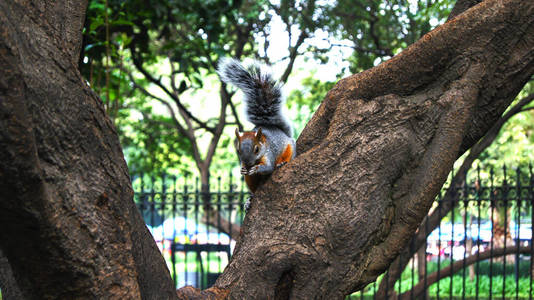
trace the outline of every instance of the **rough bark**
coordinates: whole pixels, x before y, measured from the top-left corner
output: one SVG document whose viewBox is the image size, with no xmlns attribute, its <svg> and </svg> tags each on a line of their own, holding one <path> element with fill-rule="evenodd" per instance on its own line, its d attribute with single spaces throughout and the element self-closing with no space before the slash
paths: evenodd
<svg viewBox="0 0 534 300">
<path fill-rule="evenodd" d="M 257 192 L 244 222 L 242 235 L 229 266 L 217 281 L 216 288 L 230 290 L 229 297 L 235 299 L 251 298 L 336 299 L 360 289 L 385 270 L 407 243 L 425 215 L 457 157 L 476 142 L 500 116 L 534 71 L 534 3 L 522 1 L 485 1 L 431 32 L 399 55 L 375 68 L 342 80 L 330 91 L 298 141 L 299 156 L 291 163 L 273 174 L 270 181 Z"/>
<path fill-rule="evenodd" d="M 89 88 L 77 70 L 82 28 L 87 1 L 21 1 L 0 1 L 0 131 L 0 237 L 0 246 L 10 265 L 24 298 L 29 299 L 159 299 L 175 297 L 174 288 L 165 264 L 154 242 L 132 200 L 133 193 L 130 185 L 128 172 L 114 127 L 106 115 L 101 101 Z"/>
<path fill-rule="evenodd" d="M 0 284 L 1 296 L 3 300 L 20 299 L 24 298 L 20 289 L 13 274 L 13 272 L 8 260 L 3 254 L 0 249 Z"/>
<path fill-rule="evenodd" d="M 377 298 L 386 298 L 386 294 L 399 278 L 402 272 L 405 268 L 410 257 L 414 255 L 416 250 L 424 246 L 428 235 L 437 228 L 441 221 L 441 219 L 449 213 L 458 201 L 458 196 L 457 192 L 465 182 L 467 174 L 473 163 L 486 148 L 489 147 L 498 135 L 502 127 L 510 118 L 523 111 L 524 107 L 534 100 L 534 94 L 531 94 L 522 99 L 509 110 L 495 123 L 481 140 L 474 146 L 470 149 L 469 153 L 456 173 L 451 182 L 450 187 L 440 201 L 440 206 L 435 209 L 420 225 L 413 237 L 409 247 L 406 247 L 391 265 L 388 270 L 387 280 L 381 280 L 377 294 Z"/>
<path fill-rule="evenodd" d="M 400 300 L 417 299 L 421 298 L 427 287 L 444 278 L 451 276 L 451 271 L 454 271 L 453 275 L 467 266 L 471 266 L 478 262 L 486 260 L 492 257 L 496 258 L 511 254 L 530 254 L 532 249 L 528 246 L 524 246 L 522 247 L 497 248 L 492 251 L 489 250 L 481 252 L 477 255 L 472 255 L 462 260 L 456 261 L 453 264 L 441 269 L 439 273 L 437 271 L 428 275 L 426 283 L 424 282 L 420 282 L 409 291 L 402 294 L 396 299 Z"/>
</svg>

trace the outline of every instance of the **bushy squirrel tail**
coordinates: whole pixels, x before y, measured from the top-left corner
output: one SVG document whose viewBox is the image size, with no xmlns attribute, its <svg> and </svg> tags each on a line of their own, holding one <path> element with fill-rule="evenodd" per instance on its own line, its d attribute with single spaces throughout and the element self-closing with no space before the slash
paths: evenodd
<svg viewBox="0 0 534 300">
<path fill-rule="evenodd" d="M 274 126 L 279 128 L 290 137 L 292 137 L 292 130 L 291 125 L 287 119 L 283 114 L 282 107 L 284 100 L 282 93 L 282 84 L 273 79 L 272 75 L 267 67 L 257 62 L 255 62 L 245 67 L 240 61 L 230 58 L 224 58 L 220 60 L 217 71 L 222 81 L 226 83 L 230 83 L 241 89 L 245 95 L 244 99 L 246 106 L 245 111 L 247 119 L 256 126 Z"/>
</svg>

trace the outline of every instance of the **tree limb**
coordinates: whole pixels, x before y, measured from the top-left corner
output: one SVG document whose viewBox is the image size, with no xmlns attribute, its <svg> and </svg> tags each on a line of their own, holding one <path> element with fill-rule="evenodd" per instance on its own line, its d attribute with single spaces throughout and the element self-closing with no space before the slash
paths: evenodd
<svg viewBox="0 0 534 300">
<path fill-rule="evenodd" d="M 399 279 L 409 260 L 419 249 L 425 245 L 428 235 L 438 227 L 442 218 L 448 214 L 458 201 L 457 192 L 461 185 L 465 183 L 467 172 L 471 167 L 473 163 L 487 147 L 489 147 L 497 136 L 504 124 L 511 118 L 522 111 L 522 108 L 530 103 L 534 98 L 534 94 L 531 94 L 522 99 L 500 118 L 482 139 L 475 145 L 474 145 L 451 181 L 450 186 L 441 200 L 438 207 L 428 216 L 421 223 L 411 240 L 401 253 L 390 266 L 385 277 L 380 283 L 379 288 L 376 294 L 378 298 L 386 299 L 386 292 L 389 288 L 394 286 L 395 282 Z"/>
<path fill-rule="evenodd" d="M 167 109 L 173 121 L 176 130 L 181 134 L 185 136 L 190 140 L 195 137 L 190 135 L 190 134 L 182 125 L 179 121 L 176 115 L 172 106 L 166 100 L 151 93 L 143 87 L 137 83 L 131 72 L 125 70 L 127 74 L 135 88 L 142 92 L 145 95 L 163 104 Z"/>
<path fill-rule="evenodd" d="M 214 129 L 210 127 L 204 122 L 200 120 L 193 115 L 187 109 L 180 101 L 161 81 L 161 80 L 154 77 L 147 71 L 143 68 L 141 60 L 137 57 L 135 53 L 135 49 L 130 48 L 134 65 L 139 72 L 148 80 L 159 87 L 161 89 L 174 101 L 178 108 L 184 112 L 187 117 L 191 119 L 204 129 L 212 133 Z"/>
<path fill-rule="evenodd" d="M 440 280 L 454 274 L 453 271 L 457 272 L 466 267 L 476 263 L 493 257 L 494 258 L 511 254 L 531 254 L 531 246 L 524 246 L 522 247 L 516 247 L 498 248 L 491 250 L 487 250 L 455 262 L 447 267 L 428 275 L 426 281 L 422 281 L 415 285 L 412 289 L 401 294 L 397 299 L 402 300 L 417 299 L 423 295 L 427 287 Z"/>
<path fill-rule="evenodd" d="M 302 28 L 298 38 L 294 46 L 291 46 L 291 23 L 289 23 L 289 20 L 285 19 L 284 22 L 286 23 L 287 31 L 289 35 L 289 61 L 283 74 L 280 78 L 280 82 L 285 83 L 287 82 L 288 78 L 292 71 L 296 57 L 298 56 L 298 49 L 309 36 L 307 32 L 307 28 Z M 315 0 L 313 1 L 307 1 L 302 17 L 306 20 L 306 23 L 312 23 L 306 19 L 315 12 Z"/>
</svg>

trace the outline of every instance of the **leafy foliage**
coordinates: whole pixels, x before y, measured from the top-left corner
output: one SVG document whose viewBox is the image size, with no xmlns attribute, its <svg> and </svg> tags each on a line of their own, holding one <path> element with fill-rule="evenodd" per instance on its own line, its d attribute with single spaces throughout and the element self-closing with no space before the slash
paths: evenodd
<svg viewBox="0 0 534 300">
<path fill-rule="evenodd" d="M 534 161 L 534 108 L 534 103 L 529 104 L 525 107 L 523 112 L 517 114 L 513 117 L 504 125 L 494 143 L 489 147 L 480 155 L 478 164 L 485 169 L 492 168 L 496 170 L 498 176 L 502 176 L 501 171 L 503 165 L 526 165 Z M 534 93 L 534 81 L 532 81 L 524 87 L 522 91 L 512 105 L 514 105 L 522 98 L 530 94 Z"/>
<path fill-rule="evenodd" d="M 102 98 L 108 113 L 117 126 L 130 168 L 136 171 L 191 170 L 195 164 L 192 140 L 176 129 L 177 123 L 185 128 L 184 120 L 174 120 L 162 102 L 154 99 L 154 95 L 172 105 L 179 102 L 197 118 L 191 122 L 195 130 L 194 138 L 203 154 L 207 151 L 207 136 L 219 121 L 213 97 L 219 97 L 215 69 L 218 59 L 223 56 L 245 57 L 271 61 L 265 56 L 271 41 L 280 37 L 280 32 L 273 31 L 273 21 L 281 20 L 289 37 L 288 60 L 292 54 L 308 57 L 324 63 L 330 61 L 331 50 L 335 48 L 349 48 L 352 54 L 348 58 L 350 72 L 355 73 L 369 68 L 399 52 L 446 19 L 455 1 L 449 0 L 417 2 L 395 1 L 380 2 L 363 0 L 320 3 L 313 1 L 282 1 L 278 2 L 236 0 L 232 1 L 164 0 L 91 0 L 88 7 L 80 66 L 83 75 Z M 533 111 L 527 111 L 513 118 L 502 131 L 495 144 L 482 154 L 483 167 L 490 164 L 496 167 L 505 163 L 522 163 L 532 160 Z M 297 134 L 301 131 L 333 83 L 318 80 L 310 67 L 306 71 L 312 73 L 303 80 L 299 88 L 289 92 L 288 103 Z M 218 169 L 237 165 L 232 145 L 233 130 L 225 130 L 213 160 Z M 313 39 L 320 31 L 328 33 L 327 47 L 316 46 Z M 238 106 L 232 102 L 232 117 L 225 123 L 240 125 Z M 299 48 L 296 44 L 301 34 L 306 42 Z"/>
<path fill-rule="evenodd" d="M 193 141 L 177 130 L 177 126 L 185 126 L 167 113 L 161 113 L 166 109 L 161 106 L 181 102 L 183 109 L 196 108 L 199 99 L 195 99 L 194 92 L 213 82 L 208 76 L 215 73 L 216 62 L 220 56 L 249 56 L 257 52 L 251 35 L 260 30 L 270 21 L 270 14 L 266 12 L 268 3 L 264 1 L 148 1 L 131 0 L 127 1 L 93 0 L 89 6 L 84 33 L 84 45 L 79 68 L 96 91 L 100 93 L 110 116 L 116 123 L 130 168 L 136 171 L 161 170 L 184 163 L 183 156 L 189 156 L 187 160 L 191 161 Z M 215 126 L 217 119 L 205 115 L 206 122 L 201 124 L 202 129 Z M 183 102 L 178 96 L 190 98 Z M 192 167 L 190 162 L 187 167 Z"/>
<path fill-rule="evenodd" d="M 332 88 L 335 82 L 325 82 L 315 79 L 313 72 L 312 74 L 301 82 L 302 88 L 298 90 L 292 90 L 287 99 L 288 106 L 291 112 L 291 115 L 296 116 L 292 120 L 294 128 L 294 134 L 296 138 L 307 124 L 313 113 L 315 111 L 322 101 L 327 92 Z"/>
<path fill-rule="evenodd" d="M 324 29 L 334 37 L 340 40 L 347 40 L 352 42 L 353 52 L 349 59 L 351 73 L 357 73 L 372 67 L 380 62 L 388 59 L 417 40 L 437 25 L 444 23 L 455 1 L 448 0 L 436 1 L 419 1 L 415 2 L 394 0 L 395 1 L 376 1 L 360 0 L 356 1 L 340 0 L 327 9 L 326 14 L 330 16 L 329 22 Z M 330 49 L 322 49 L 323 60 L 327 60 L 327 56 Z"/>
</svg>

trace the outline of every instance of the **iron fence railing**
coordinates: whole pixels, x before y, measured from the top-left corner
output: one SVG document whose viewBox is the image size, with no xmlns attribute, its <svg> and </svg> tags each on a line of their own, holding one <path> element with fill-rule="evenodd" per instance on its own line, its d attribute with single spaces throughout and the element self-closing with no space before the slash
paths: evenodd
<svg viewBox="0 0 534 300">
<path fill-rule="evenodd" d="M 376 299 L 382 297 L 397 299 L 532 299 L 533 291 L 532 279 L 534 268 L 531 258 L 534 252 L 532 238 L 534 191 L 534 180 L 532 166 L 511 170 L 504 167 L 495 172 L 477 169 L 468 173 L 463 183 L 452 188 L 453 198 L 442 198 L 449 187 L 444 187 L 429 213 L 436 215 L 441 220 L 434 229 L 429 227 L 428 218 L 423 222 L 426 239 L 424 245 L 411 257 L 399 257 L 398 264 L 403 270 L 399 279 L 392 284 L 380 284 L 380 280 L 388 280 L 390 275 L 386 273 L 364 289 L 350 296 L 351 299 Z M 228 262 L 235 244 L 231 236 L 240 226 L 244 215 L 243 204 L 248 196 L 242 182 L 231 175 L 216 178 L 209 193 L 201 192 L 199 181 L 181 177 L 163 176 L 156 178 L 145 176 L 132 176 L 136 202 L 165 259 L 177 287 L 191 285 L 204 289 L 213 284 Z M 444 201 L 452 201 L 448 207 Z"/>
</svg>

